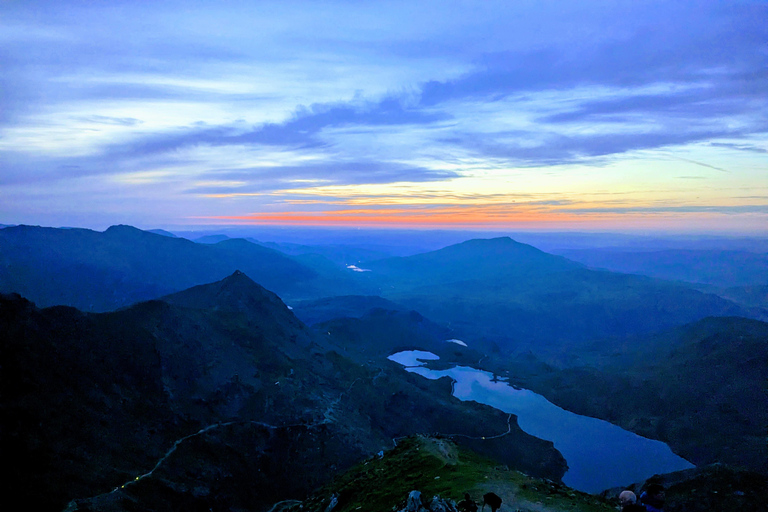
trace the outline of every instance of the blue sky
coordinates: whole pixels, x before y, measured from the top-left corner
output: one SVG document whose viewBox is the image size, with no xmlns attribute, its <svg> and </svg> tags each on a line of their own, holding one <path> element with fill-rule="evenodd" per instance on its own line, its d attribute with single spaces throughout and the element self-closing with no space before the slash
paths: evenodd
<svg viewBox="0 0 768 512">
<path fill-rule="evenodd" d="M 0 223 L 85 226 L 100 229 L 116 223 L 168 228 L 220 224 L 276 224 L 504 229 L 657 230 L 767 233 L 768 222 L 768 2 L 550 2 L 546 1 L 462 2 L 37 2 L 5 1 L 0 10 Z"/>
</svg>

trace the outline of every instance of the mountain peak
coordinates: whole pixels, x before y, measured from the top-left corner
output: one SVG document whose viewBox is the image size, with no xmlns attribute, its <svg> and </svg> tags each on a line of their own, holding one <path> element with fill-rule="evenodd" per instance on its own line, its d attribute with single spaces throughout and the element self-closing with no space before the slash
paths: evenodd
<svg viewBox="0 0 768 512">
<path fill-rule="evenodd" d="M 141 237 L 145 238 L 149 237 L 153 238 L 163 236 L 156 233 L 142 230 L 133 226 L 121 224 L 111 226 L 106 230 L 104 231 L 104 235 L 120 238 L 129 238 L 133 239 Z"/>
<path fill-rule="evenodd" d="M 179 306 L 197 309 L 211 309 L 243 312 L 247 311 L 258 310 L 279 316 L 293 316 L 287 307 L 277 295 L 258 284 L 240 270 L 236 270 L 232 274 L 217 282 L 196 286 L 180 292 L 165 296 L 161 300 Z"/>
<path fill-rule="evenodd" d="M 117 225 L 113 225 L 108 228 L 104 233 L 134 233 L 142 230 L 129 225 L 119 224 Z"/>
</svg>

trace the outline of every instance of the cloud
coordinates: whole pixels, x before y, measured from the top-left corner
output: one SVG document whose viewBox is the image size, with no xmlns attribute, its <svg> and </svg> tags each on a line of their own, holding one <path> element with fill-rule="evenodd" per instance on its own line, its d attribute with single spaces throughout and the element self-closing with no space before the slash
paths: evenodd
<svg viewBox="0 0 768 512">
<path fill-rule="evenodd" d="M 768 153 L 768 149 L 749 144 L 728 143 L 722 142 L 710 142 L 709 145 L 713 147 L 732 149 L 742 151 L 755 153 L 764 154 Z"/>
<path fill-rule="evenodd" d="M 87 123 L 111 125 L 130 126 L 135 126 L 143 123 L 139 119 L 128 117 L 124 117 L 120 118 L 116 117 L 97 115 L 92 115 L 88 116 L 78 116 L 74 117 L 75 120 Z"/>
<path fill-rule="evenodd" d="M 246 129 L 233 126 L 196 127 L 176 131 L 176 133 L 152 135 L 108 149 L 105 155 L 129 157 L 136 155 L 146 155 L 167 152 L 198 145 L 222 146 L 233 145 L 272 145 L 303 149 L 328 147 L 328 143 L 321 138 L 323 129 L 351 126 L 364 126 L 368 127 L 422 124 L 429 124 L 449 118 L 449 114 L 428 112 L 409 108 L 399 98 L 389 97 L 377 102 L 370 102 L 362 104 L 318 104 L 300 108 L 287 121 L 280 123 L 267 123 Z"/>
<path fill-rule="evenodd" d="M 673 155 L 667 155 L 674 159 L 691 163 L 707 168 L 716 170 L 721 172 L 728 173 L 732 173 L 729 170 L 702 162 Z"/>
<path fill-rule="evenodd" d="M 295 189 L 320 185 L 324 186 L 366 184 L 384 184 L 398 182 L 419 182 L 442 181 L 460 176 L 452 171 L 427 169 L 388 162 L 360 162 L 342 162 L 311 164 L 298 166 L 268 166 L 243 169 L 217 170 L 197 177 L 204 184 L 191 186 L 186 192 L 195 194 L 229 196 L 259 195 L 289 188 Z M 223 181 L 224 183 L 211 185 L 205 184 L 206 179 Z"/>
<path fill-rule="evenodd" d="M 768 6 L 765 2 L 589 1 L 574 3 L 539 1 L 423 4 L 396 0 L 386 6 L 340 2 L 240 2 L 223 9 L 213 4 L 152 4 L 140 8 L 130 3 L 49 2 L 43 9 L 18 2 L 9 4 L 0 23 L 0 185 L 65 190 L 66 180 L 95 176 L 124 189 L 163 183 L 190 201 L 211 204 L 206 195 L 274 194 L 273 202 L 294 199 L 289 190 L 399 183 L 434 183 L 468 176 L 488 200 L 498 191 L 477 184 L 492 175 L 497 183 L 525 184 L 527 191 L 546 192 L 562 183 L 543 176 L 570 172 L 573 180 L 562 180 L 563 192 L 574 192 L 579 166 L 546 169 L 573 163 L 590 165 L 596 188 L 610 189 L 616 181 L 609 174 L 621 169 L 629 187 L 644 190 L 645 182 L 630 175 L 642 167 L 643 150 L 663 148 L 675 158 L 718 171 L 747 188 L 758 164 L 735 151 L 764 156 L 768 117 L 766 105 Z M 471 201 L 445 191 L 459 187 L 453 183 L 413 199 L 435 202 L 442 193 L 448 202 Z M 661 180 L 684 174 L 667 163 L 647 171 Z M 396 201 L 380 188 L 365 200 Z"/>
<path fill-rule="evenodd" d="M 514 165 L 523 167 L 528 166 L 561 165 L 582 162 L 632 151 L 680 145 L 730 135 L 729 132 L 693 131 L 686 133 L 661 131 L 654 133 L 600 133 L 580 135 L 553 133 L 528 132 L 506 133 L 499 137 L 492 134 L 472 134 L 444 139 L 446 143 L 463 147 L 468 151 L 487 157 L 506 159 Z"/>
<path fill-rule="evenodd" d="M 638 206 L 616 207 L 582 208 L 572 208 L 564 210 L 570 213 L 578 214 L 595 213 L 626 214 L 638 214 L 687 213 L 711 213 L 731 215 L 744 214 L 768 214 L 768 205 L 686 205 L 684 206 L 654 206 L 644 207 Z"/>
</svg>

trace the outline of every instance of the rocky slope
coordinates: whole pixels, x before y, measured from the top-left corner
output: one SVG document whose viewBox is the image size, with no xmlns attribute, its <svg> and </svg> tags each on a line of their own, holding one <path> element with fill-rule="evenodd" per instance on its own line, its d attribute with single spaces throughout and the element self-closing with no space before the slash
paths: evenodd
<svg viewBox="0 0 768 512">
<path fill-rule="evenodd" d="M 764 384 L 768 381 L 768 323 L 737 317 L 706 318 L 679 328 L 651 336 L 620 339 L 597 343 L 580 354 L 577 366 L 557 370 L 539 362 L 538 373 L 518 374 L 517 383 L 543 394 L 553 402 L 571 411 L 604 419 L 644 436 L 665 441 L 677 453 L 697 465 L 719 462 L 740 466 L 768 474 L 768 448 L 765 441 L 765 427 L 768 423 L 768 395 Z"/>
<path fill-rule="evenodd" d="M 405 372 L 396 364 L 381 358 L 369 362 L 368 354 L 334 344 L 332 337 L 320 336 L 299 322 L 278 297 L 238 272 L 221 281 L 110 313 L 88 314 L 66 307 L 39 309 L 18 295 L 0 298 L 0 346 L 2 350 L 2 415 L 11 420 L 3 428 L 2 450 L 14 472 L 7 481 L 18 499 L 37 510 L 60 510 L 71 501 L 74 509 L 109 510 L 226 509 L 266 510 L 277 501 L 303 498 L 335 474 L 363 458 L 391 446 L 394 439 L 420 432 L 461 434 L 462 442 L 512 467 L 556 480 L 566 471 L 562 456 L 548 443 L 524 434 L 509 416 L 488 407 L 458 401 L 450 395 L 449 381 L 429 381 Z M 507 433 L 498 439 L 483 443 L 484 435 Z"/>
<path fill-rule="evenodd" d="M 410 491 L 420 491 L 426 510 L 434 496 L 439 496 L 444 503 L 455 504 L 467 493 L 481 506 L 484 493 L 493 492 L 502 498 L 502 510 L 573 511 L 607 512 L 612 509 L 607 501 L 597 496 L 581 493 L 553 481 L 531 477 L 464 449 L 446 438 L 417 436 L 400 441 L 399 445 L 380 456 L 367 459 L 339 476 L 301 504 L 293 504 L 285 510 L 318 512 L 328 510 L 332 502 L 334 512 L 362 510 L 378 512 L 407 509 Z"/>
</svg>

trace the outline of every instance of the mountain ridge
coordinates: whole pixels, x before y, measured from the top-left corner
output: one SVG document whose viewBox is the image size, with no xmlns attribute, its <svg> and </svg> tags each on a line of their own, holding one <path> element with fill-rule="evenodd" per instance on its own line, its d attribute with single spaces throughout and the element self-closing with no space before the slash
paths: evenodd
<svg viewBox="0 0 768 512">
<path fill-rule="evenodd" d="M 0 229 L 0 292 L 7 293 L 17 292 L 42 306 L 70 305 L 85 311 L 110 311 L 139 301 L 153 299 L 197 285 L 221 280 L 238 268 L 256 279 L 260 284 L 284 297 L 303 298 L 318 298 L 328 294 L 326 290 L 335 289 L 357 292 L 356 286 L 342 269 L 327 268 L 310 268 L 277 251 L 242 240 L 230 240 L 214 245 L 197 244 L 182 238 L 173 238 L 123 225 L 116 225 L 102 232 L 83 229 L 63 229 L 22 226 Z"/>
<path fill-rule="evenodd" d="M 279 300 L 240 272 L 221 281 L 161 300 L 143 302 L 110 313 L 83 313 L 71 307 L 38 308 L 18 295 L 0 297 L 0 343 L 3 365 L 3 414 L 17 419 L 4 430 L 3 449 L 15 471 L 10 483 L 24 503 L 47 510 L 61 509 L 72 499 L 76 508 L 102 511 L 117 508 L 166 509 L 172 502 L 194 508 L 248 508 L 262 511 L 291 495 L 306 495 L 342 469 L 391 445 L 392 439 L 424 431 L 448 430 L 468 436 L 466 442 L 500 462 L 552 479 L 560 479 L 566 468 L 563 458 L 549 443 L 526 435 L 508 415 L 483 405 L 461 402 L 451 396 L 449 382 L 434 382 L 411 375 L 386 359 L 374 360 L 361 354 L 353 360 L 341 354 L 355 347 L 334 347 L 333 340 L 309 331 Z M 488 431 L 509 433 L 503 437 L 483 443 L 476 441 Z M 16 440 L 13 450 L 6 451 L 6 441 Z"/>
</svg>

